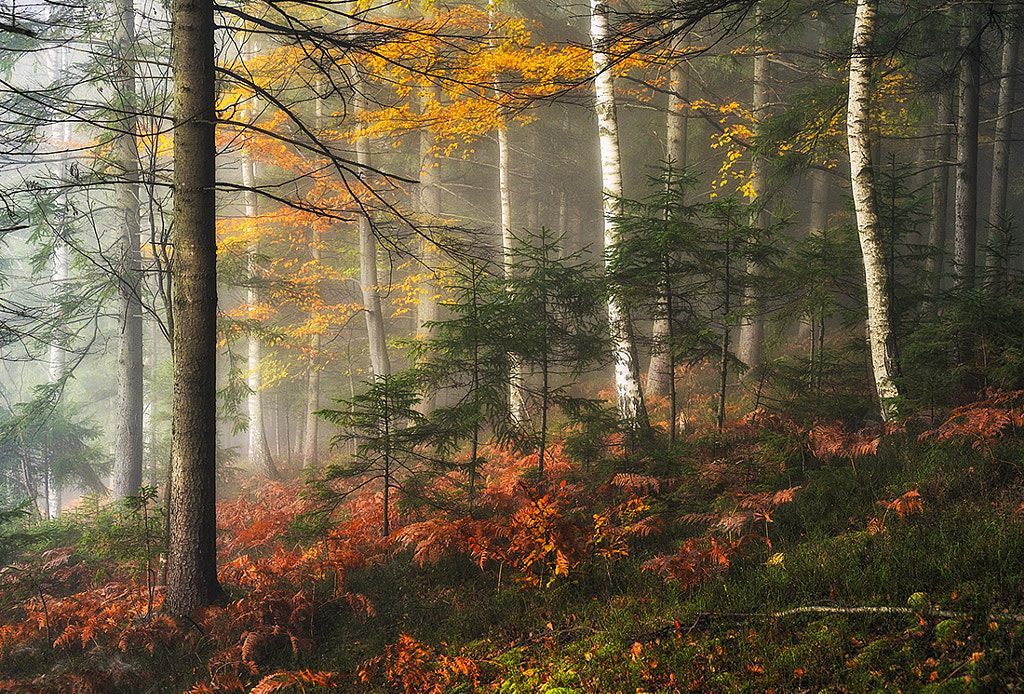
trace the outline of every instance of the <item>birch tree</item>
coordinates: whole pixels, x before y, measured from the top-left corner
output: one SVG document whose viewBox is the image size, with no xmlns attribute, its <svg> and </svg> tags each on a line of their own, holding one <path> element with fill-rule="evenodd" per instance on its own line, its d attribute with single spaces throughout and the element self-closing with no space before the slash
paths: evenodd
<svg viewBox="0 0 1024 694">
<path fill-rule="evenodd" d="M 607 3 L 603 0 L 591 0 L 591 34 L 595 88 L 595 109 L 599 133 L 604 223 L 603 242 L 605 248 L 612 248 L 618 240 L 617 218 L 621 216 L 622 185 L 618 135 L 610 45 L 612 40 L 608 30 Z M 630 321 L 619 301 L 610 295 L 607 306 L 613 348 L 615 383 L 619 415 L 624 420 L 645 429 L 648 423 L 639 383 L 639 371 Z"/>
<path fill-rule="evenodd" d="M 498 183 L 503 274 L 506 280 L 510 280 L 513 250 L 512 245 L 512 218 L 509 134 L 505 108 L 499 105 L 499 113 L 496 130 L 496 137 L 498 153 Z M 522 364 L 513 358 L 510 366 L 508 399 L 509 405 L 509 414 L 513 422 L 523 422 L 526 418 L 526 408 L 524 396 L 524 378 Z M 502 91 L 499 73 L 495 73 L 493 80 L 493 88 L 496 100 L 500 100 Z M 488 6 L 490 29 L 492 32 L 496 4 L 495 0 L 490 0 Z"/>
<path fill-rule="evenodd" d="M 48 356 L 48 384 L 55 386 L 63 382 L 67 374 L 67 343 L 69 339 L 65 324 L 68 317 L 64 314 L 70 287 L 71 252 L 68 242 L 71 224 L 67 188 L 62 192 L 56 192 L 54 200 L 58 213 L 53 221 L 54 237 L 51 264 L 51 312 L 52 330 Z M 49 172 L 58 186 L 69 178 L 70 160 L 67 150 L 71 148 L 72 125 L 65 114 L 49 127 L 53 143 L 60 151 L 56 152 Z M 46 494 L 45 518 L 55 518 L 61 511 L 61 484 L 52 465 L 47 461 L 44 482 Z M 58 84 L 62 73 L 70 61 L 68 46 L 59 45 L 47 54 L 47 65 L 49 76 L 53 84 Z"/>
<path fill-rule="evenodd" d="M 857 0 L 849 73 L 849 90 L 847 110 L 847 137 L 851 171 L 851 186 L 864 269 L 867 297 L 867 337 L 874 379 L 882 418 L 888 421 L 895 413 L 899 392 L 895 383 L 896 367 L 888 288 L 889 280 L 875 194 L 870 112 L 871 82 L 875 33 L 877 26 L 877 0 Z"/>
</svg>

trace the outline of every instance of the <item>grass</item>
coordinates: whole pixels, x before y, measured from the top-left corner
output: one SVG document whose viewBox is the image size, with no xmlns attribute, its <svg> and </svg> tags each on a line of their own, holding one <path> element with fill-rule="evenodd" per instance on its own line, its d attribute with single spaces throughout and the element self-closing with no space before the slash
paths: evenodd
<svg viewBox="0 0 1024 694">
<path fill-rule="evenodd" d="M 308 649 L 273 648 L 248 672 L 240 670 L 235 691 L 251 691 L 260 678 L 276 671 L 334 673 L 333 688 L 354 692 L 753 692 L 975 692 L 1020 690 L 1022 679 L 1021 637 L 1024 618 L 1024 443 L 1010 435 L 982 449 L 954 442 L 919 441 L 908 433 L 885 438 L 876 455 L 820 463 L 793 434 L 762 432 L 752 440 L 716 435 L 627 461 L 632 474 L 657 472 L 670 480 L 648 502 L 663 523 L 660 534 L 632 539 L 627 557 L 591 559 L 539 587 L 520 583 L 513 568 L 490 561 L 481 566 L 460 553 L 420 566 L 405 549 L 347 573 L 345 590 L 368 598 L 376 614 L 363 618 L 332 594 L 326 577 L 305 588 L 318 599 L 310 620 Z M 147 653 L 122 653 L 98 640 L 71 650 L 55 648 L 37 633 L 33 640 L 0 639 L 0 678 L 13 691 L 58 691 L 73 684 L 82 691 L 211 691 L 228 657 L 205 634 L 159 644 Z M 671 552 L 704 528 L 689 521 L 696 513 L 734 513 L 742 496 L 799 486 L 796 496 L 744 530 L 752 537 L 725 567 L 697 585 L 683 586 L 643 566 L 650 557 Z M 101 534 L 83 513 L 73 526 L 52 529 L 44 544 L 89 543 L 89 547 L 58 570 L 78 581 L 109 572 L 96 546 Z M 576 472 L 571 480 L 591 499 L 618 500 L 608 485 L 617 463 L 607 458 L 588 476 Z M 899 506 L 891 502 L 916 489 L 921 505 Z M 118 555 L 119 571 L 137 571 L 138 561 Z M 602 510 L 591 506 L 571 510 L 579 520 Z M 306 682 L 305 692 L 330 689 Z M 95 512 L 97 521 L 109 522 L 109 512 Z M 235 626 L 240 639 L 254 627 Z M 137 676 L 145 667 L 155 672 L 151 679 Z M 221 622 L 234 619 L 225 606 Z"/>
</svg>

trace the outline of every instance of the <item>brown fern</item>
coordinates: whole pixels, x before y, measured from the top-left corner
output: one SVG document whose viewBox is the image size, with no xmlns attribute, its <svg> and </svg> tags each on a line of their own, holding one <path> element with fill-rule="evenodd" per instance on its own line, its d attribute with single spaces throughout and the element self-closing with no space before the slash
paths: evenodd
<svg viewBox="0 0 1024 694">
<path fill-rule="evenodd" d="M 957 439 L 970 442 L 973 448 L 978 449 L 1024 426 L 1024 391 L 1002 391 L 990 389 L 982 400 L 956 408 L 945 421 L 938 427 L 919 434 L 919 440 L 935 440 L 939 441 Z"/>
<path fill-rule="evenodd" d="M 301 691 L 305 691 L 305 685 L 311 685 L 315 687 L 335 689 L 340 686 L 340 681 L 334 673 L 321 671 L 315 672 L 308 670 L 298 671 L 280 671 L 264 677 L 248 694 L 267 694 L 296 686 Z"/>
</svg>

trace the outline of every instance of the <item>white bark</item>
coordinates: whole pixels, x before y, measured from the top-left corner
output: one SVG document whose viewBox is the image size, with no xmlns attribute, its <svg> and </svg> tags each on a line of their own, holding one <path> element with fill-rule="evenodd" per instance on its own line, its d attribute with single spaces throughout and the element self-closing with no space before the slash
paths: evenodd
<svg viewBox="0 0 1024 694">
<path fill-rule="evenodd" d="M 604 247 L 609 248 L 617 242 L 619 233 L 615 219 L 620 213 L 622 189 L 619 146 L 611 59 L 608 49 L 609 38 L 606 1 L 602 0 L 591 0 L 591 34 L 595 83 L 595 109 L 599 132 L 604 222 Z M 638 369 L 628 316 L 615 298 L 611 296 L 608 301 L 608 315 L 613 345 L 615 384 L 619 414 L 626 422 L 645 424 L 646 416 L 639 384 Z"/>
<path fill-rule="evenodd" d="M 315 413 L 320 409 L 320 354 L 322 343 L 322 336 L 318 333 L 314 333 L 310 338 L 310 354 L 307 377 L 307 388 L 305 408 L 305 421 L 301 446 L 301 457 L 304 469 L 310 469 L 318 464 L 319 430 L 319 419 Z M 318 233 L 314 246 L 314 263 L 320 261 L 319 237 Z"/>
<path fill-rule="evenodd" d="M 419 133 L 419 156 L 420 160 L 418 212 L 430 227 L 437 225 L 441 218 L 441 190 L 440 161 L 435 152 L 436 136 L 424 127 Z M 416 313 L 416 338 L 426 339 L 432 336 L 433 330 L 426 324 L 437 321 L 439 286 L 432 272 L 438 260 L 436 249 L 431 241 L 423 237 L 419 247 L 420 260 L 425 267 L 424 276 L 419 287 L 421 294 Z M 440 89 L 435 85 L 425 82 L 418 91 L 420 113 L 425 113 L 440 100 Z M 434 393 L 425 393 L 423 398 L 416 409 L 425 413 L 434 409 L 437 398 Z"/>
<path fill-rule="evenodd" d="M 71 222 L 67 214 L 68 201 L 65 195 L 57 199 L 58 210 L 55 223 L 58 230 L 54 243 L 51 271 L 52 299 L 51 310 L 52 329 L 48 357 L 48 381 L 52 386 L 64 378 L 67 366 L 66 335 L 63 326 L 64 321 L 63 308 L 70 275 L 70 248 L 60 234 L 67 232 Z M 55 179 L 62 181 L 68 179 L 69 157 L 65 152 L 71 145 L 72 130 L 70 122 L 65 120 L 53 124 L 50 135 L 54 146 L 64 152 L 55 158 L 51 171 Z M 47 459 L 45 474 L 46 518 L 54 518 L 62 512 L 61 485 Z M 62 45 L 48 52 L 47 61 L 49 76 L 54 83 L 58 81 L 68 62 L 68 49 Z"/>
<path fill-rule="evenodd" d="M 895 365 L 888 290 L 888 277 L 875 198 L 870 129 L 870 82 L 878 0 L 858 0 L 856 12 L 850 65 L 847 132 L 851 169 L 851 185 L 864 267 L 868 307 L 867 337 L 876 389 L 879 397 L 881 417 L 886 420 L 895 415 L 895 402 L 899 392 L 893 380 Z"/>
</svg>

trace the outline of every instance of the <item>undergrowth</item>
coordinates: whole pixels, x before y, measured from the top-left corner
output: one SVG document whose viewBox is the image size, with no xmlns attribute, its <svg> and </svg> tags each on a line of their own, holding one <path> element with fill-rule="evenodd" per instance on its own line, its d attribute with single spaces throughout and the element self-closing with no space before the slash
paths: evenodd
<svg viewBox="0 0 1024 694">
<path fill-rule="evenodd" d="M 992 393 L 936 424 L 912 420 L 855 432 L 825 421 L 808 427 L 760 411 L 718 430 L 695 430 L 673 446 L 662 440 L 627 450 L 613 436 L 581 462 L 570 458 L 557 442 L 549 448 L 544 479 L 532 473 L 537 457 L 489 447 L 476 497 L 444 508 L 396 503 L 391 537 L 381 537 L 381 498 L 370 490 L 349 496 L 326 512 L 305 496 L 301 482 L 256 485 L 219 504 L 220 576 L 228 598 L 184 621 L 161 613 L 161 518 L 155 490 L 116 506 L 94 501 L 49 526 L 27 526 L 17 512 L 3 516 L 4 569 L 0 572 L 0 690 L 7 692 L 513 692 L 1016 691 L 1021 685 L 1020 635 L 1024 625 L 1024 394 Z"/>
</svg>

